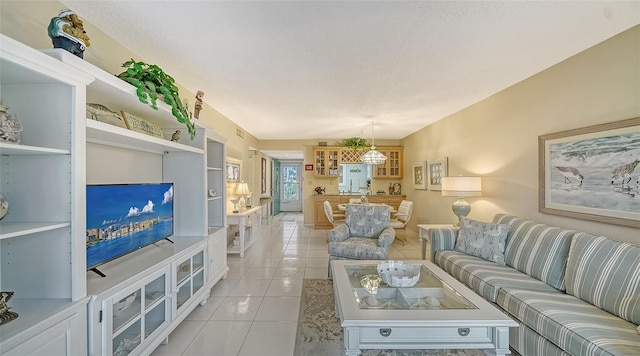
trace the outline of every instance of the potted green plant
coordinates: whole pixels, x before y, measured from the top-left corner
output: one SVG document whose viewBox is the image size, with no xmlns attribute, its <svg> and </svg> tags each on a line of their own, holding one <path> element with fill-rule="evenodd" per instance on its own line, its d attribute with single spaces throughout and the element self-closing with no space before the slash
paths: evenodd
<svg viewBox="0 0 640 356">
<path fill-rule="evenodd" d="M 140 101 L 157 110 L 157 106 L 156 102 L 160 94 L 164 102 L 170 106 L 173 115 L 179 123 L 185 124 L 192 139 L 195 137 L 195 127 L 191 119 L 188 111 L 181 101 L 178 88 L 175 84 L 174 78 L 167 74 L 157 65 L 149 64 L 131 59 L 121 65 L 127 70 L 117 75 L 117 77 L 133 85 L 136 89 L 136 93 Z"/>
<path fill-rule="evenodd" d="M 354 150 L 357 150 L 361 148 L 365 148 L 370 146 L 366 140 L 362 138 L 356 137 L 352 137 L 354 138 L 349 138 L 342 141 L 341 146 L 348 147 Z"/>
</svg>

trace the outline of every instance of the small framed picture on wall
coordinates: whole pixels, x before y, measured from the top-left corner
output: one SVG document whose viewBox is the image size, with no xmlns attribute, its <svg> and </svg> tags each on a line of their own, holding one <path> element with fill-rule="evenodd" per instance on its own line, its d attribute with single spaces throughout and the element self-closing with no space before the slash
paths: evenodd
<svg viewBox="0 0 640 356">
<path fill-rule="evenodd" d="M 413 167 L 412 173 L 413 175 L 413 185 L 414 189 L 427 189 L 427 175 L 426 171 L 427 161 L 420 161 L 422 162 L 413 163 L 412 167 Z"/>
<path fill-rule="evenodd" d="M 226 160 L 226 173 L 225 171 L 226 176 L 226 180 L 232 182 L 236 182 L 240 181 L 242 161 L 231 157 L 227 157 Z"/>
<path fill-rule="evenodd" d="M 442 190 L 442 178 L 448 176 L 448 161 L 447 157 L 441 157 L 428 162 L 428 186 L 429 190 L 440 191 Z"/>
</svg>

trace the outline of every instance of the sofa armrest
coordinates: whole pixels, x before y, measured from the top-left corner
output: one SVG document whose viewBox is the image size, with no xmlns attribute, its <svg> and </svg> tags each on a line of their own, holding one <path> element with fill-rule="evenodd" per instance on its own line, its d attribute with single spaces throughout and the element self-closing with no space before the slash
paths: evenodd
<svg viewBox="0 0 640 356">
<path fill-rule="evenodd" d="M 395 238 L 395 229 L 391 227 L 387 227 L 382 231 L 378 237 L 378 240 L 377 245 L 380 247 L 390 247 L 393 242 Z"/>
<path fill-rule="evenodd" d="M 344 224 L 340 224 L 328 232 L 328 237 L 330 241 L 334 242 L 338 242 L 346 240 L 350 235 L 348 225 Z"/>
<path fill-rule="evenodd" d="M 433 228 L 429 230 L 430 248 L 430 253 L 429 255 L 432 263 L 434 261 L 435 253 L 436 251 L 447 250 L 454 250 L 455 244 L 458 234 L 459 228 L 455 227 L 442 227 L 440 228 Z"/>
</svg>

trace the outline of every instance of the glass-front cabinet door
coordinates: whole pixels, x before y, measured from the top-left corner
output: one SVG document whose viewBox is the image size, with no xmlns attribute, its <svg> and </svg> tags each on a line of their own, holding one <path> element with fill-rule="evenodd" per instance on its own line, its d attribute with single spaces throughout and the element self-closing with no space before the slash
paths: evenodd
<svg viewBox="0 0 640 356">
<path fill-rule="evenodd" d="M 314 148 L 315 170 L 315 176 L 328 177 L 339 177 L 340 151 L 338 148 L 319 148 Z"/>
<path fill-rule="evenodd" d="M 123 291 L 104 301 L 105 316 L 111 316 L 106 318 L 105 327 L 105 340 L 111 339 L 111 342 L 104 342 L 104 355 L 124 356 L 130 354 L 147 339 L 152 338 L 155 332 L 160 329 L 163 324 L 168 322 L 169 312 L 168 268 L 165 268 L 143 279 L 137 284 Z"/>
<path fill-rule="evenodd" d="M 403 148 L 401 147 L 394 148 L 390 148 L 380 149 L 379 151 L 387 157 L 385 164 L 375 165 L 374 172 L 374 178 L 396 178 L 398 179 L 403 177 Z"/>
<path fill-rule="evenodd" d="M 205 252 L 206 246 L 204 246 L 192 255 L 175 264 L 175 269 L 174 269 L 177 292 L 174 309 L 177 315 L 181 312 L 181 308 L 189 301 L 191 297 L 201 289 L 205 283 Z"/>
</svg>

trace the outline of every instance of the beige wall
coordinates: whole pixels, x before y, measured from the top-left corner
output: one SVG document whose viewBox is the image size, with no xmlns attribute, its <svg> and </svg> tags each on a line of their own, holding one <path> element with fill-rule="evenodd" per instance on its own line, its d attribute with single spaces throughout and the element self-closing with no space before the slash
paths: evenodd
<svg viewBox="0 0 640 356">
<path fill-rule="evenodd" d="M 49 49 L 53 47 L 47 32 L 47 27 L 51 18 L 56 16 L 60 10 L 68 6 L 56 1 L 13 1 L 1 0 L 0 5 L 0 29 L 1 33 L 37 49 Z M 249 183 L 253 192 L 260 190 L 259 170 L 254 169 L 255 161 L 250 154 L 250 147 L 258 147 L 258 140 L 244 129 L 238 126 L 213 108 L 207 101 L 207 96 L 205 92 L 203 111 L 200 114 L 200 120 L 209 126 L 218 134 L 227 139 L 227 156 L 243 160 L 243 179 Z M 145 60 L 132 51 L 124 47 L 88 22 L 84 21 L 85 29 L 91 41 L 91 46 L 84 52 L 84 60 L 110 73 L 117 74 L 122 72 L 121 64 L 128 59 Z M 192 105 L 195 101 L 195 94 L 179 85 L 181 78 L 175 77 L 182 97 L 187 98 Z M 244 138 L 239 137 L 235 132 L 239 128 L 244 131 Z M 79 18 L 83 19 L 82 14 L 78 12 Z"/>
<path fill-rule="evenodd" d="M 640 244 L 639 229 L 538 213 L 538 136 L 551 133 L 640 116 L 640 26 L 631 29 L 486 99 L 421 130 L 401 140 L 405 150 L 405 167 L 413 162 L 448 156 L 450 175 L 479 175 L 483 177 L 483 197 L 467 199 L 473 205 L 469 218 L 488 221 L 497 213 L 505 212 L 552 225 L 600 234 L 631 243 Z M 409 178 L 405 178 L 403 186 L 416 205 L 410 229 L 416 230 L 416 223 L 454 223 L 455 218 L 450 208 L 454 198 L 440 196 L 439 192 L 411 189 Z"/>
<path fill-rule="evenodd" d="M 415 214 L 409 227 L 416 231 L 416 223 L 450 223 L 455 221 L 450 208 L 453 198 L 442 198 L 438 192 L 412 189 L 408 170 L 413 162 L 448 156 L 450 175 L 475 174 L 483 176 L 483 197 L 470 199 L 472 206 L 471 219 L 490 220 L 497 212 L 505 212 L 559 226 L 587 231 L 638 244 L 637 229 L 537 213 L 537 137 L 543 134 L 640 116 L 640 25 L 609 40 L 411 135 L 400 141 L 375 141 L 379 145 L 405 145 L 405 177 L 402 181 L 402 190 L 415 204 Z M 311 140 L 259 141 L 247 131 L 242 139 L 236 135 L 237 125 L 211 107 L 205 93 L 205 105 L 200 118 L 220 135 L 227 138 L 227 156 L 243 160 L 243 177 L 250 185 L 255 197 L 260 190 L 260 153 L 250 149 L 292 149 L 305 151 L 305 163 L 311 163 L 311 147 L 324 139 Z M 35 48 L 52 48 L 46 29 L 50 19 L 66 6 L 56 1 L 4 1 L 0 1 L 0 32 Z M 140 59 L 135 53 L 119 44 L 89 23 L 84 23 L 92 44 L 84 54 L 87 61 L 114 74 L 120 73 L 120 64 L 130 58 Z M 311 201 L 314 186 L 338 187 L 334 179 L 317 179 L 310 173 L 305 173 L 304 207 L 306 224 L 312 224 L 313 206 Z M 387 188 L 388 181 L 374 180 L 374 190 Z M 194 94 L 181 87 L 181 95 L 193 102 Z"/>
</svg>

